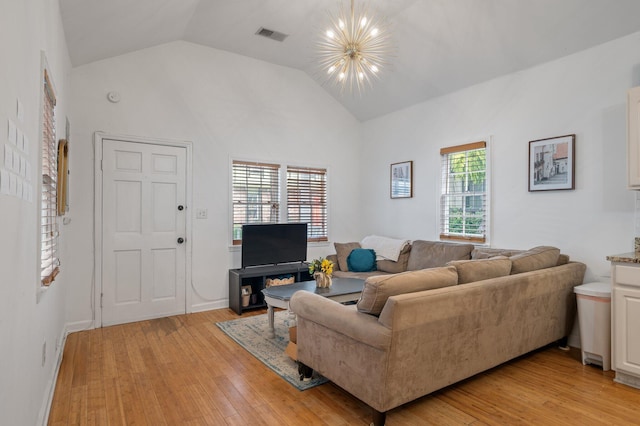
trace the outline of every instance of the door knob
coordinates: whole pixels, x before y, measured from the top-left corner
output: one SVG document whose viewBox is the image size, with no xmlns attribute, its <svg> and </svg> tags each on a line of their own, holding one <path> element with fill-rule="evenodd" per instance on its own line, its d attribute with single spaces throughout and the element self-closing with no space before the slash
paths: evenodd
<svg viewBox="0 0 640 426">
<path fill-rule="evenodd" d="M 180 237 L 177 239 L 177 243 L 180 244 L 182 244 L 184 242 L 184 238 Z"/>
<path fill-rule="evenodd" d="M 178 210 L 181 211 L 185 208 L 184 207 L 183 205 L 178 205 Z"/>
</svg>

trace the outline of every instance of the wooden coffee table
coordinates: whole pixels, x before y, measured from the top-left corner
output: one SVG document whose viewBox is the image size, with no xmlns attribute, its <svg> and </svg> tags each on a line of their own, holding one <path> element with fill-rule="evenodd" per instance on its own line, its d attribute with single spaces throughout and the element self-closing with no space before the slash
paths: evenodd
<svg viewBox="0 0 640 426">
<path fill-rule="evenodd" d="M 274 319 L 274 308 L 289 309 L 289 302 L 292 296 L 296 291 L 305 290 L 342 303 L 353 301 L 357 301 L 360 297 L 364 284 L 364 280 L 353 278 L 332 278 L 332 287 L 326 288 L 318 288 L 315 281 L 309 281 L 297 282 L 293 284 L 269 287 L 262 290 L 267 305 L 269 325 L 268 338 L 275 338 Z"/>
</svg>

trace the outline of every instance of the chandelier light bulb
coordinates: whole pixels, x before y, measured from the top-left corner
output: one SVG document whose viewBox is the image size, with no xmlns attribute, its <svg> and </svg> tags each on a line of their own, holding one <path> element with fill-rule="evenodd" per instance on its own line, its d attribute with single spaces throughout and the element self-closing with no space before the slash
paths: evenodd
<svg viewBox="0 0 640 426">
<path fill-rule="evenodd" d="M 318 64 L 325 82 L 330 82 L 339 87 L 341 93 L 347 90 L 353 93 L 356 89 L 359 93 L 363 92 L 366 86 L 371 86 L 375 80 L 379 78 L 379 72 L 384 66 L 390 64 L 387 59 L 391 52 L 391 38 L 386 20 L 378 16 L 360 5 L 356 7 L 355 0 L 350 0 L 350 7 L 344 4 L 336 15 L 329 13 L 329 24 L 323 36 L 317 40 L 317 50 Z"/>
</svg>

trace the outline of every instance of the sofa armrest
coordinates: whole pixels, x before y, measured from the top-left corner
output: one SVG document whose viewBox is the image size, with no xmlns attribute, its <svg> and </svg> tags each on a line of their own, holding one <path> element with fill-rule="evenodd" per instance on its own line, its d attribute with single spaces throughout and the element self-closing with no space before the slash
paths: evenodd
<svg viewBox="0 0 640 426">
<path fill-rule="evenodd" d="M 353 305 L 346 306 L 321 296 L 307 291 L 297 291 L 290 300 L 290 308 L 298 317 L 315 323 L 362 343 L 375 348 L 384 350 L 388 349 L 391 343 L 391 330 L 379 323 L 378 318 L 374 316 L 358 312 Z"/>
</svg>

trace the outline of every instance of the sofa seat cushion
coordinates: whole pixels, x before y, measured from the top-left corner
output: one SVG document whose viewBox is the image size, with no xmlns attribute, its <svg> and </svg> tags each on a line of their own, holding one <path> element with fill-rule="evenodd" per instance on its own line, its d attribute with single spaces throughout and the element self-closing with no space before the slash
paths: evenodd
<svg viewBox="0 0 640 426">
<path fill-rule="evenodd" d="M 360 279 L 365 280 L 370 277 L 381 275 L 390 275 L 389 273 L 381 271 L 361 272 L 346 271 L 334 270 L 332 277 L 339 278 L 356 278 Z"/>
<path fill-rule="evenodd" d="M 512 262 L 508 257 L 502 256 L 497 256 L 489 259 L 464 260 L 456 261 L 451 261 L 446 265 L 455 266 L 458 274 L 458 284 L 462 284 L 510 275 Z"/>
<path fill-rule="evenodd" d="M 539 246 L 510 257 L 512 264 L 511 274 L 515 274 L 553 267 L 557 265 L 561 251 L 557 248 L 548 246 Z"/>
<path fill-rule="evenodd" d="M 356 249 L 361 247 L 359 242 L 339 243 L 335 242 L 334 245 L 336 252 L 338 264 L 339 269 L 343 271 L 348 271 L 347 259 L 352 250 Z"/>
<path fill-rule="evenodd" d="M 447 262 L 454 260 L 468 260 L 474 247 L 473 244 L 463 244 L 435 241 L 415 240 L 412 244 L 407 266 L 407 271 L 412 271 L 429 268 L 445 266 Z"/>
<path fill-rule="evenodd" d="M 386 259 L 382 259 L 377 261 L 377 270 L 390 273 L 397 273 L 406 272 L 411 249 L 411 245 L 407 244 L 401 251 L 398 260 L 394 261 Z"/>
<path fill-rule="evenodd" d="M 456 268 L 452 266 L 443 267 L 410 271 L 402 273 L 383 276 L 374 276 L 366 279 L 362 293 L 357 305 L 358 311 L 378 316 L 390 296 L 427 290 L 457 285 L 458 279 Z"/>
</svg>

